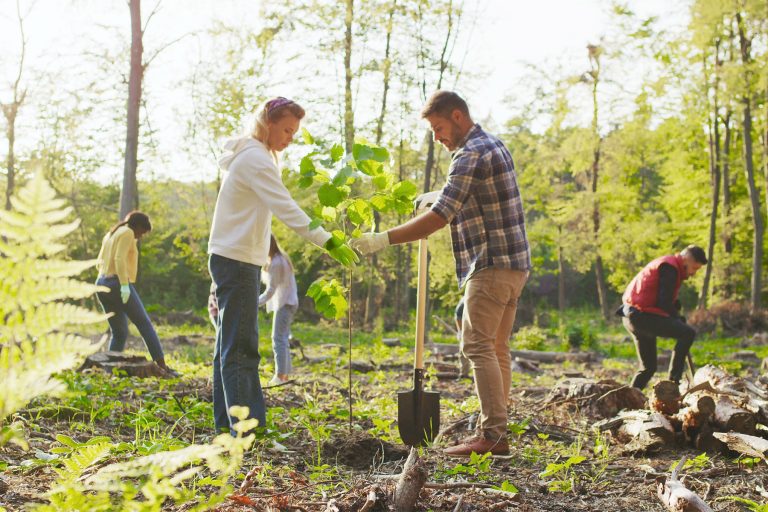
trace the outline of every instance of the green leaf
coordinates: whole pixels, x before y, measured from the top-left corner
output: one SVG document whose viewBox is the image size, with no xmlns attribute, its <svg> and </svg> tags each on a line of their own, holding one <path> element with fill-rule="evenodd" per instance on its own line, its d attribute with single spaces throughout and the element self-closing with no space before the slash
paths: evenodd
<svg viewBox="0 0 768 512">
<path fill-rule="evenodd" d="M 332 181 L 333 185 L 339 186 L 351 184 L 354 180 L 354 170 L 351 166 L 347 165 L 341 169 L 337 172 Z"/>
<path fill-rule="evenodd" d="M 299 188 L 304 189 L 308 188 L 312 185 L 314 181 L 312 177 L 306 176 L 301 176 L 303 177 L 299 178 L 297 184 Z"/>
<path fill-rule="evenodd" d="M 394 196 L 405 199 L 409 200 L 413 200 L 416 196 L 418 192 L 416 185 L 409 181 L 405 180 L 396 184 L 393 188 L 392 192 Z"/>
<path fill-rule="evenodd" d="M 372 197 L 369 201 L 370 205 L 376 210 L 380 212 L 384 212 L 388 211 L 390 203 L 390 199 L 386 196 L 377 194 Z"/>
<path fill-rule="evenodd" d="M 332 222 L 336 221 L 337 216 L 338 212 L 336 208 L 327 206 L 323 206 L 321 212 L 321 216 L 325 222 Z"/>
<path fill-rule="evenodd" d="M 344 155 L 344 150 L 343 146 L 337 143 L 332 146 L 330 152 L 331 161 L 335 162 L 339 161 Z"/>
<path fill-rule="evenodd" d="M 310 145 L 312 145 L 316 142 L 310 133 L 306 128 L 302 128 L 302 137 L 305 144 Z"/>
<path fill-rule="evenodd" d="M 381 173 L 373 178 L 372 181 L 373 185 L 380 191 L 385 191 L 390 189 L 394 180 L 394 176 L 390 174 L 385 173 Z"/>
<path fill-rule="evenodd" d="M 373 159 L 379 162 L 385 162 L 389 160 L 389 154 L 388 150 L 382 147 L 372 147 L 373 155 Z"/>
<path fill-rule="evenodd" d="M 364 160 L 368 160 L 374 158 L 374 151 L 370 146 L 362 144 L 353 144 L 353 157 L 356 162 L 360 162 Z"/>
<path fill-rule="evenodd" d="M 322 224 L 322 220 L 320 219 L 315 218 L 314 220 L 313 218 L 309 225 L 309 230 L 312 230 L 317 228 L 321 226 Z"/>
<path fill-rule="evenodd" d="M 316 167 L 310 155 L 302 157 L 300 164 L 300 174 L 303 176 L 307 176 L 312 177 L 316 172 Z"/>
<path fill-rule="evenodd" d="M 324 183 L 318 190 L 317 195 L 321 204 L 325 206 L 336 207 L 346 196 L 344 191 L 330 183 Z"/>
<path fill-rule="evenodd" d="M 383 165 L 380 163 L 373 160 L 364 160 L 362 161 L 356 161 L 358 167 L 360 171 L 367 175 L 371 176 L 375 176 L 383 172 Z"/>
<path fill-rule="evenodd" d="M 356 227 L 365 224 L 372 225 L 374 220 L 373 216 L 373 212 L 369 204 L 365 201 L 358 198 L 353 201 L 347 208 L 347 217 Z"/>
</svg>

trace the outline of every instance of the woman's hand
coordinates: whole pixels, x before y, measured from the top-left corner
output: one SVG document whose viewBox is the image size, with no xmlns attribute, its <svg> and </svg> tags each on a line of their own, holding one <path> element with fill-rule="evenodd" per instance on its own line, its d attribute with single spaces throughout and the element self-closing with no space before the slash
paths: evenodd
<svg viewBox="0 0 768 512">
<path fill-rule="evenodd" d="M 325 248 L 329 255 L 346 267 L 353 267 L 359 260 L 358 255 L 346 244 L 337 238 L 332 236 L 325 244 Z"/>
<path fill-rule="evenodd" d="M 129 299 L 130 295 L 130 288 L 129 284 L 125 284 L 120 286 L 120 293 L 121 299 L 123 303 L 127 303 Z"/>
</svg>

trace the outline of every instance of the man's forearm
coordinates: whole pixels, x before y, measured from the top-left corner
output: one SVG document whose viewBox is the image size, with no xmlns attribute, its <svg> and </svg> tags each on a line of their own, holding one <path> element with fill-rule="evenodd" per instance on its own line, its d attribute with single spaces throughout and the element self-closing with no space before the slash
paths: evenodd
<svg viewBox="0 0 768 512">
<path fill-rule="evenodd" d="M 401 225 L 387 231 L 390 244 L 395 245 L 415 241 L 427 237 L 436 231 L 444 227 L 447 223 L 445 219 L 433 211 L 428 211 L 423 214 L 416 217 Z"/>
</svg>

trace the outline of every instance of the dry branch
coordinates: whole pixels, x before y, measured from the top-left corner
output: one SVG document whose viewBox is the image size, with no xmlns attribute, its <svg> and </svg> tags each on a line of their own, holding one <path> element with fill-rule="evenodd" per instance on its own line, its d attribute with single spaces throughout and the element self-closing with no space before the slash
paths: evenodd
<svg viewBox="0 0 768 512">
<path fill-rule="evenodd" d="M 657 482 L 657 493 L 660 500 L 665 507 L 671 512 L 713 512 L 713 510 L 697 495 L 685 487 L 677 477 L 678 472 L 683 466 L 688 457 L 683 457 L 671 474 L 669 478 L 660 478 Z"/>
<path fill-rule="evenodd" d="M 714 437 L 726 444 L 730 450 L 744 454 L 753 457 L 758 457 L 768 461 L 768 440 L 758 437 L 745 434 L 735 433 L 714 433 Z"/>
<path fill-rule="evenodd" d="M 419 458 L 417 449 L 412 447 L 396 486 L 393 499 L 395 510 L 406 512 L 413 510 L 419 496 L 420 491 L 426 482 L 428 474 L 423 460 Z"/>
</svg>

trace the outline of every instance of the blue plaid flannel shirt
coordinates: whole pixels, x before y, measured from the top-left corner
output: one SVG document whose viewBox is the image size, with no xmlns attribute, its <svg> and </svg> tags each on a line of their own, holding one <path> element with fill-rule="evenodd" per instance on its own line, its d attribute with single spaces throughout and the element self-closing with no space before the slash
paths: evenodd
<svg viewBox="0 0 768 512">
<path fill-rule="evenodd" d="M 451 224 L 452 245 L 459 287 L 463 287 L 472 274 L 484 268 L 495 267 L 529 271 L 531 267 L 530 250 L 526 233 L 522 201 L 519 191 L 512 158 L 508 150 L 498 138 L 485 132 L 478 123 L 469 131 L 457 150 L 453 153 L 447 180 L 432 210 Z"/>
</svg>

